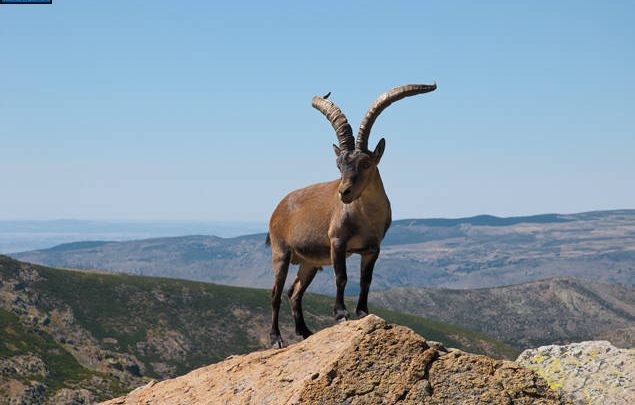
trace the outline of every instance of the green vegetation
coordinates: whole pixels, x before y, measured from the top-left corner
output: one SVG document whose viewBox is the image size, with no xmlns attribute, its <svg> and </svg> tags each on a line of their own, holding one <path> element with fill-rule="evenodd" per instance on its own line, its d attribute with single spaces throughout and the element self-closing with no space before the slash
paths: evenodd
<svg viewBox="0 0 635 405">
<path fill-rule="evenodd" d="M 48 335 L 35 330 L 29 329 L 20 323 L 16 315 L 0 309 L 0 355 L 0 359 L 7 359 L 14 356 L 25 355 L 34 355 L 42 359 L 48 368 L 48 374 L 40 381 L 45 384 L 51 392 L 63 387 L 73 386 L 90 377 L 99 374 L 81 366 L 73 356 Z M 9 376 L 25 382 L 34 377 L 14 374 Z"/>
<path fill-rule="evenodd" d="M 248 332 L 247 328 L 255 328 L 264 340 L 267 336 L 270 314 L 269 291 L 262 289 L 250 289 L 171 279 L 38 268 L 39 273 L 45 278 L 37 284 L 39 290 L 74 309 L 75 319 L 98 339 L 115 338 L 118 343 L 114 348 L 119 351 L 129 351 L 147 363 L 161 361 L 161 353 L 154 351 L 140 351 L 135 347 L 138 342 L 144 341 L 150 330 L 158 325 L 164 330 L 176 331 L 182 335 L 190 337 L 194 344 L 190 353 L 176 364 L 178 374 L 198 366 L 223 359 L 229 355 L 247 352 L 262 348 L 264 343 Z M 389 321 L 410 327 L 418 333 L 430 339 L 445 342 L 449 345 L 468 348 L 473 351 L 495 348 L 496 352 L 488 354 L 498 357 L 510 357 L 517 353 L 514 349 L 477 333 L 439 321 L 430 320 L 385 309 L 373 308 L 373 312 Z M 332 298 L 308 293 L 303 306 L 308 320 L 315 330 L 332 325 Z M 282 322 L 290 326 L 292 321 L 287 307 L 282 310 Z M 237 319 L 235 314 L 244 314 L 245 319 Z M 464 344 L 471 340 L 484 343 Z M 255 325 L 255 318 L 261 324 Z M 462 336 L 461 341 L 454 336 Z"/>
</svg>

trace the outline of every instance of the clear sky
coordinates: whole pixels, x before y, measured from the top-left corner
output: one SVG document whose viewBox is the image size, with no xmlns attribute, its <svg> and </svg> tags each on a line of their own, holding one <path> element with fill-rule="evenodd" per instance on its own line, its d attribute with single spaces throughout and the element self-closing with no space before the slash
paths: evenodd
<svg viewBox="0 0 635 405">
<path fill-rule="evenodd" d="M 510 215 L 635 207 L 635 1 L 371 2 L 367 1 L 323 2 L 104 1 L 54 0 L 52 6 L 0 6 L 0 219 L 85 219 L 266 221 L 276 204 L 287 192 L 312 183 L 334 179 L 338 175 L 331 146 L 336 137 L 326 119 L 310 105 L 311 96 L 333 91 L 332 98 L 344 111 L 355 128 L 373 99 L 397 84 L 438 81 L 438 91 L 404 100 L 386 109 L 372 130 L 371 147 L 383 136 L 388 140 L 381 170 L 395 217 L 454 217 L 481 214 Z"/>
</svg>

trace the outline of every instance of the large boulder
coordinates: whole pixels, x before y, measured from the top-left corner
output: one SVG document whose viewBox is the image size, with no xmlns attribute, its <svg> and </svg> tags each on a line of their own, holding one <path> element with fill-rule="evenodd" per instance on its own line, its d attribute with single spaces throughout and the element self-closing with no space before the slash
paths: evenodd
<svg viewBox="0 0 635 405">
<path fill-rule="evenodd" d="M 549 389 L 546 382 L 531 371 L 520 367 L 514 362 L 497 360 L 456 350 L 447 350 L 441 344 L 428 341 L 407 328 L 390 324 L 378 317 L 371 315 L 359 321 L 348 321 L 323 330 L 301 342 L 282 349 L 272 349 L 229 358 L 224 361 L 195 370 L 181 377 L 149 384 L 104 404 L 150 404 L 159 403 L 182 404 L 409 404 L 564 404 L 557 393 Z"/>
<path fill-rule="evenodd" d="M 538 348 L 525 350 L 516 360 L 519 364 L 535 371 L 548 382 L 549 386 L 576 404 L 595 405 L 612 405 L 635 404 L 635 385 L 633 380 L 635 373 L 635 349 L 623 349 L 617 348 L 607 341 L 588 341 L 560 346 L 556 345 L 543 346 Z"/>
</svg>

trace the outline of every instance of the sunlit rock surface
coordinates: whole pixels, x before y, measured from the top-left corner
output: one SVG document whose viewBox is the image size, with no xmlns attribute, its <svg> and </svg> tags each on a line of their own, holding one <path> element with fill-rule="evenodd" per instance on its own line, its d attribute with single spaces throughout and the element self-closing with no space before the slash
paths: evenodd
<svg viewBox="0 0 635 405">
<path fill-rule="evenodd" d="M 122 397 L 111 400 L 107 404 L 280 404 L 448 404 L 452 403 L 487 404 L 497 403 L 514 404 L 565 404 L 555 392 L 550 390 L 544 380 L 513 362 L 496 360 L 488 357 L 445 348 L 439 343 L 429 341 L 407 328 L 390 324 L 378 317 L 370 315 L 361 320 L 345 322 L 323 330 L 301 342 L 282 349 L 272 349 L 229 358 L 224 361 L 198 369 L 180 377 L 143 386 Z"/>
</svg>

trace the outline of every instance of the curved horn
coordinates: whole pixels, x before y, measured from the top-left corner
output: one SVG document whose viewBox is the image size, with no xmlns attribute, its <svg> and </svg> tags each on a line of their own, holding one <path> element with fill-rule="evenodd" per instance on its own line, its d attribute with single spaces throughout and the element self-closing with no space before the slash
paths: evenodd
<svg viewBox="0 0 635 405">
<path fill-rule="evenodd" d="M 406 97 L 412 96 L 433 91 L 437 88 L 436 81 L 432 85 L 418 84 L 412 84 L 400 86 L 392 89 L 380 96 L 369 109 L 361 123 L 359 129 L 356 144 L 356 148 L 364 151 L 368 150 L 368 140 L 372 126 L 377 118 L 381 113 L 385 109 L 393 103 Z"/>
<path fill-rule="evenodd" d="M 355 142 L 352 132 L 352 129 L 346 117 L 336 105 L 322 97 L 314 96 L 312 99 L 312 106 L 325 115 L 335 130 L 339 143 L 341 149 L 353 150 Z"/>
</svg>

